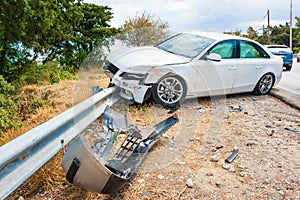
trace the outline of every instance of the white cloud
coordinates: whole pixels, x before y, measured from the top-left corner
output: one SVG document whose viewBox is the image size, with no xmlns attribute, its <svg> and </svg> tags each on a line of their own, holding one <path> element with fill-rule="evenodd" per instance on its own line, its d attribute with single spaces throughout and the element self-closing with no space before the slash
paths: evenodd
<svg viewBox="0 0 300 200">
<path fill-rule="evenodd" d="M 259 29 L 263 25 L 267 26 L 267 20 L 264 16 L 269 8 L 271 15 L 271 25 L 284 24 L 289 21 L 289 17 L 290 1 L 288 0 L 235 0 L 209 0 L 154 0 L 150 1 L 130 0 L 85 0 L 85 2 L 98 4 L 99 5 L 107 5 L 112 8 L 113 15 L 114 17 L 111 22 L 111 25 L 115 27 L 120 27 L 128 17 L 133 17 L 138 13 L 145 11 L 149 12 L 164 21 L 168 22 L 172 29 L 176 31 L 219 31 L 217 32 L 240 30 L 246 31 L 249 26 L 251 26 L 255 29 Z M 300 16 L 300 4 L 294 0 L 293 7 L 293 16 Z"/>
</svg>

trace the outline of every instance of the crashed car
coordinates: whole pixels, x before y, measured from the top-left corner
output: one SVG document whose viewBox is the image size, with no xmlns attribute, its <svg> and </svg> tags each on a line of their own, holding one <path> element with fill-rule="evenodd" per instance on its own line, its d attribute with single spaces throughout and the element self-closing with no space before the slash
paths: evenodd
<svg viewBox="0 0 300 200">
<path fill-rule="evenodd" d="M 284 45 L 278 45 L 274 44 L 272 45 L 266 45 L 266 46 L 271 52 L 271 53 L 280 57 L 283 59 L 283 67 L 288 71 L 290 71 L 292 67 L 293 63 L 293 53 L 291 49 L 288 46 Z"/>
<path fill-rule="evenodd" d="M 138 47 L 115 51 L 108 55 L 104 69 L 106 73 L 111 79 L 111 83 L 120 88 L 120 96 L 126 99 L 139 103 L 143 102 L 152 96 L 155 102 L 167 108 L 177 108 L 185 99 L 190 98 L 246 92 L 253 91 L 258 94 L 267 94 L 275 84 L 279 82 L 282 76 L 282 59 L 269 52 L 267 48 L 256 42 L 249 39 L 231 35 L 211 33 L 180 33 L 168 39 L 156 46 Z"/>
</svg>

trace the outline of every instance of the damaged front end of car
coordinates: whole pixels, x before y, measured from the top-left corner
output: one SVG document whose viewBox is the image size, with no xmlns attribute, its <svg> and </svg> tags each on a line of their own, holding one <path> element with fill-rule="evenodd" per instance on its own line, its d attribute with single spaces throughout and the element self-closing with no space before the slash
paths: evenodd
<svg viewBox="0 0 300 200">
<path fill-rule="evenodd" d="M 178 118 L 176 114 L 155 125 L 153 131 L 145 137 L 143 137 L 140 130 L 134 125 L 128 124 L 127 117 L 109 108 L 107 108 L 104 113 L 103 126 L 103 131 L 97 133 L 98 137 L 92 148 L 89 144 L 84 134 L 81 134 L 72 141 L 64 155 L 62 162 L 63 169 L 66 173 L 66 178 L 69 182 L 84 188 L 89 191 L 107 194 L 119 191 L 136 173 L 149 151 L 159 138 L 165 132 L 176 123 L 178 122 Z M 121 132 L 124 136 L 121 142 L 118 137 Z"/>
</svg>

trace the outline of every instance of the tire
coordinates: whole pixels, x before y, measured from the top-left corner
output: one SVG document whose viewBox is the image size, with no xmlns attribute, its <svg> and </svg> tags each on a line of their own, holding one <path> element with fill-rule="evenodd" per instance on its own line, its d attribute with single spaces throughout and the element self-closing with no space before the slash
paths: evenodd
<svg viewBox="0 0 300 200">
<path fill-rule="evenodd" d="M 290 71 L 292 67 L 293 66 L 286 66 L 286 71 Z"/>
<path fill-rule="evenodd" d="M 152 89 L 152 95 L 155 102 L 161 105 L 165 108 L 174 109 L 178 107 L 184 100 L 186 96 L 187 91 L 187 87 L 185 81 L 180 76 L 176 75 L 168 75 L 163 77 L 155 84 L 154 85 Z"/>
<path fill-rule="evenodd" d="M 264 75 L 263 75 L 258 82 L 254 90 L 255 94 L 262 95 L 268 94 L 272 88 L 274 84 L 274 76 L 272 74 L 268 73 Z"/>
</svg>

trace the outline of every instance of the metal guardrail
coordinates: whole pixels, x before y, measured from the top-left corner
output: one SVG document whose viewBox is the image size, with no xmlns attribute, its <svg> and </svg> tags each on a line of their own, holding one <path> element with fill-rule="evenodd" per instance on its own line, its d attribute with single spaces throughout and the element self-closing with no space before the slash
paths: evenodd
<svg viewBox="0 0 300 200">
<path fill-rule="evenodd" d="M 119 96 L 115 94 L 117 89 L 113 87 L 111 88 L 105 89 L 73 107 L 35 128 L 29 131 L 8 143 L 0 147 L 0 199 L 4 199 L 20 185 L 24 182 L 35 172 L 41 167 L 63 148 L 63 145 L 67 144 L 103 113 L 106 107 L 113 104 L 119 100 Z"/>
</svg>

